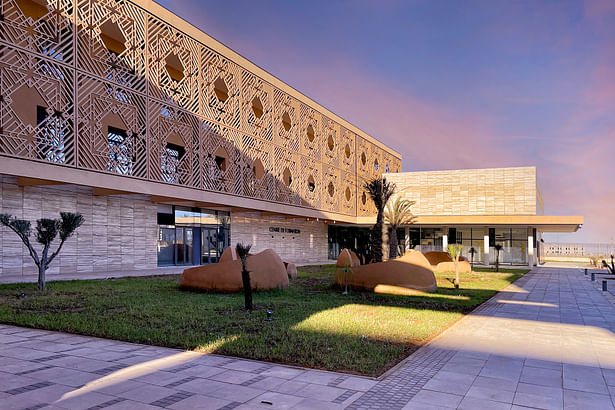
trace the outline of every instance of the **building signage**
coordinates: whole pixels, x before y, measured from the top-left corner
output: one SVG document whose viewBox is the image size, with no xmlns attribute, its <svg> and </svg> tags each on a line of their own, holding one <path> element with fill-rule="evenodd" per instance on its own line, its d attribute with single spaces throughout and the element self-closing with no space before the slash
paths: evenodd
<svg viewBox="0 0 615 410">
<path fill-rule="evenodd" d="M 300 234 L 300 230 L 298 229 L 287 228 L 281 227 L 269 227 L 269 232 L 289 233 Z"/>
</svg>

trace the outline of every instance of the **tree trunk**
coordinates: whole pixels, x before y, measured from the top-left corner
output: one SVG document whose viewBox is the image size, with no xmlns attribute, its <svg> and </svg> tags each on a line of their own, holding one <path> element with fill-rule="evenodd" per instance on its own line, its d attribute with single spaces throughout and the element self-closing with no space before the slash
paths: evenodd
<svg viewBox="0 0 615 410">
<path fill-rule="evenodd" d="M 39 266 L 38 288 L 40 291 L 44 291 L 46 287 L 46 278 L 45 276 L 48 263 L 48 258 L 49 244 L 44 246 Z"/>
<path fill-rule="evenodd" d="M 392 259 L 397 258 L 398 254 L 398 243 L 397 228 L 393 226 L 391 226 L 391 231 L 389 235 L 389 259 Z"/>
<path fill-rule="evenodd" d="M 459 259 L 459 255 L 457 255 L 454 260 L 456 279 L 456 288 L 459 288 L 460 286 L 460 281 L 458 265 Z"/>
<path fill-rule="evenodd" d="M 46 264 L 44 263 L 40 263 L 38 270 L 38 282 L 37 286 L 38 290 L 43 291 L 45 290 L 46 286 L 46 280 L 45 276 L 46 272 Z"/>
<path fill-rule="evenodd" d="M 244 295 L 245 307 L 246 309 L 251 311 L 253 309 L 252 298 L 252 292 L 249 271 L 245 270 L 242 270 L 242 278 L 244 291 Z"/>
<path fill-rule="evenodd" d="M 383 258 L 383 250 L 382 246 L 383 242 L 383 212 L 378 209 L 377 220 L 372 230 L 372 244 L 373 262 L 382 262 Z"/>
</svg>

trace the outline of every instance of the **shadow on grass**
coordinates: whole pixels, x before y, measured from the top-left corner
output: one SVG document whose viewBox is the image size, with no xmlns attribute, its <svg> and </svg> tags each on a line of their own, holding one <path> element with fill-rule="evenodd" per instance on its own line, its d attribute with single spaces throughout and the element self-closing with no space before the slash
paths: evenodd
<svg viewBox="0 0 615 410">
<path fill-rule="evenodd" d="M 295 280 L 287 290 L 254 293 L 255 311 L 243 310 L 243 294 L 219 294 L 184 290 L 179 287 L 179 276 L 60 282 L 50 283 L 50 290 L 43 294 L 35 293 L 35 284 L 0 285 L 0 321 L 11 324 L 108 338 L 133 342 L 186 349 L 319 368 L 371 375 L 380 374 L 430 339 L 506 285 L 520 276 L 513 274 L 497 274 L 497 280 L 481 281 L 476 278 L 465 278 L 474 288 L 466 288 L 456 289 L 445 287 L 446 278 L 439 277 L 439 291 L 432 294 L 402 295 L 376 294 L 371 292 L 353 291 L 348 295 L 341 295 L 341 290 L 331 285 L 333 269 L 322 268 L 321 273 L 308 271 Z M 265 321 L 267 309 L 273 310 L 273 321 Z M 24 291 L 29 297 L 20 300 L 16 295 Z"/>
</svg>

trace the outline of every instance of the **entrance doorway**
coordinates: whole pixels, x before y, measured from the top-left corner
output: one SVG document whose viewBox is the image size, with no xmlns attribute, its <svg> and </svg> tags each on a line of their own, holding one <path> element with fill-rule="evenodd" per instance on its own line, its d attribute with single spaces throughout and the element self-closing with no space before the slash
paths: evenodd
<svg viewBox="0 0 615 410">
<path fill-rule="evenodd" d="M 178 265 L 193 265 L 193 228 L 189 227 L 176 227 L 175 256 L 175 263 Z"/>
<path fill-rule="evenodd" d="M 219 258 L 219 246 L 218 239 L 217 228 L 212 228 L 204 227 L 200 229 L 202 233 L 201 250 L 201 264 L 217 263 Z"/>
</svg>

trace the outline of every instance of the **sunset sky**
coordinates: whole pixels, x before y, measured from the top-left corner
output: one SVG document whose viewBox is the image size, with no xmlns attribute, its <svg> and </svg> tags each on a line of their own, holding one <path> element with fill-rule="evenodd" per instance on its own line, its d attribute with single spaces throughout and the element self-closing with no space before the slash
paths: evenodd
<svg viewBox="0 0 615 410">
<path fill-rule="evenodd" d="M 582 242 L 615 242 L 615 0 L 569 1 L 558 0 L 464 1 L 451 0 L 253 1 L 156 0 L 164 6 L 266 70 L 403 154 L 403 171 L 537 165 L 540 190 L 543 194 L 546 215 L 585 215 L 585 224 L 579 233 L 547 237 L 552 240 Z"/>
</svg>

